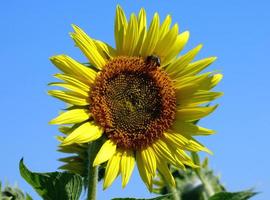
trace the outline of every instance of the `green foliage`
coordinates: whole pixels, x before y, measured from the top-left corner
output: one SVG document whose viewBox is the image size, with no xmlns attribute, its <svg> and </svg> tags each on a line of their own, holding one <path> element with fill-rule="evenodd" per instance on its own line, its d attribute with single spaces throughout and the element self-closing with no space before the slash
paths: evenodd
<svg viewBox="0 0 270 200">
<path fill-rule="evenodd" d="M 251 190 L 245 190 L 247 191 L 235 192 L 234 193 L 228 192 L 219 192 L 210 197 L 208 200 L 246 200 L 250 198 L 255 195 L 257 194 Z M 187 195 L 181 195 L 183 196 L 179 199 L 183 200 L 185 199 L 188 200 L 197 200 L 201 199 L 199 195 L 201 193 L 202 189 L 202 188 L 197 187 L 193 190 Z M 168 195 L 163 195 L 158 197 L 147 199 L 124 198 L 115 198 L 111 200 L 171 200 L 173 199 L 171 194 L 166 194 Z M 199 191 L 196 191 L 197 190 Z"/>
<path fill-rule="evenodd" d="M 187 168 L 185 171 L 181 170 L 171 167 L 171 171 L 173 175 L 175 178 L 177 187 L 176 189 L 179 194 L 180 195 L 182 200 L 206 200 L 211 195 L 208 195 L 209 191 L 210 190 L 213 194 L 218 192 L 225 191 L 225 189 L 222 185 L 219 180 L 219 177 L 215 176 L 213 171 L 211 170 L 206 166 L 205 167 L 201 167 L 201 169 L 197 169 L 197 171 L 191 168 Z M 155 180 L 155 188 L 154 192 L 160 194 L 166 194 L 170 192 L 170 191 L 166 184 L 163 180 L 161 176 L 160 175 L 159 179 Z"/>
<path fill-rule="evenodd" d="M 59 167 L 59 169 L 73 173 L 78 174 L 83 178 L 84 188 L 87 188 L 88 184 L 88 173 L 89 168 L 87 167 L 89 164 L 89 160 L 90 156 L 88 151 L 89 149 L 89 145 L 92 145 L 92 143 L 86 143 L 80 144 L 75 143 L 65 146 L 59 146 L 58 152 L 59 151 L 70 155 L 72 156 L 63 157 L 58 160 L 64 163 L 63 165 Z M 98 181 L 100 181 L 104 178 L 105 170 L 105 162 L 98 167 Z M 63 134 L 68 135 L 72 130 L 78 126 L 78 125 L 72 126 L 74 127 L 61 126 L 59 129 Z M 57 136 L 62 140 L 66 137 L 64 136 Z M 104 140 L 103 136 L 100 140 Z"/>
<path fill-rule="evenodd" d="M 215 195 L 211 196 L 209 200 L 246 200 L 257 194 L 256 192 L 253 192 L 253 190 L 245 190 L 247 191 L 235 192 L 234 193 L 228 192 L 224 192 L 216 193 Z"/>
<path fill-rule="evenodd" d="M 78 144 L 74 143 L 66 146 L 59 146 L 58 152 L 59 151 L 68 154 L 69 156 L 62 158 L 58 160 L 64 163 L 63 165 L 59 167 L 59 169 L 71 172 L 72 173 L 78 174 L 82 177 L 87 177 L 88 171 L 87 166 L 89 161 L 88 160 L 88 151 L 89 145 L 88 143 L 80 144 Z M 71 126 L 73 127 L 61 126 L 59 129 L 59 131 L 66 135 L 67 135 L 75 129 L 78 125 Z M 58 136 L 58 139 L 62 140 L 67 136 Z"/>
<path fill-rule="evenodd" d="M 192 158 L 195 164 L 201 166 L 200 168 L 194 169 L 188 167 L 185 171 L 177 169 L 170 165 L 171 172 L 175 178 L 177 187 L 173 191 L 163 180 L 162 176 L 158 173 L 158 178 L 154 180 L 154 192 L 163 196 L 147 199 L 141 198 L 138 199 L 134 198 L 115 198 L 111 200 L 174 200 L 176 195 L 178 200 L 246 200 L 257 194 L 251 190 L 231 193 L 226 191 L 225 187 L 220 182 L 219 177 L 215 175 L 213 171 L 208 166 L 208 159 L 206 159 L 201 163 L 197 154 L 193 153 Z M 66 172 L 36 173 L 29 171 L 21 159 L 20 164 L 20 171 L 22 176 L 37 192 L 44 200 L 53 200 L 57 199 L 66 200 L 78 200 L 82 191 L 83 179 L 78 174 L 74 174 L 70 172 Z M 4 192 L 0 192 L 0 200 L 32 200 L 29 195 L 24 196 L 24 194 L 18 189 L 11 189 L 6 187 Z M 104 169 L 102 166 L 99 172 L 99 179 L 103 179 Z"/>
<path fill-rule="evenodd" d="M 22 190 L 21 190 L 16 186 L 12 186 L 14 187 L 7 185 L 6 185 L 3 189 L 2 191 L 2 185 L 0 181 L 0 200 L 32 200 L 32 199 L 28 194 L 24 194 Z"/>
<path fill-rule="evenodd" d="M 250 190 L 239 192 L 234 193 L 226 192 L 225 187 L 221 183 L 219 177 L 215 175 L 213 171 L 208 166 L 208 161 L 207 157 L 201 164 L 199 157 L 196 153 L 192 153 L 192 159 L 196 165 L 201 167 L 194 169 L 187 167 L 185 171 L 175 168 L 171 166 L 170 169 L 175 179 L 177 187 L 175 191 L 180 200 L 245 200 L 250 198 L 256 194 Z M 167 194 L 171 192 L 171 188 L 168 187 L 164 181 L 160 173 L 158 177 L 154 182 L 155 187 L 154 192 L 158 194 Z"/>
<path fill-rule="evenodd" d="M 171 194 L 166 194 L 168 195 L 164 195 L 152 198 L 144 199 L 146 198 L 135 199 L 137 198 L 114 198 L 111 200 L 170 200 Z"/>
<path fill-rule="evenodd" d="M 82 178 L 78 175 L 67 172 L 36 173 L 32 172 L 26 168 L 26 167 L 23 162 L 23 159 L 21 159 L 20 164 L 20 171 L 21 175 L 35 190 L 44 200 L 54 200 L 58 199 L 65 200 L 78 200 L 80 196 L 82 189 Z"/>
</svg>

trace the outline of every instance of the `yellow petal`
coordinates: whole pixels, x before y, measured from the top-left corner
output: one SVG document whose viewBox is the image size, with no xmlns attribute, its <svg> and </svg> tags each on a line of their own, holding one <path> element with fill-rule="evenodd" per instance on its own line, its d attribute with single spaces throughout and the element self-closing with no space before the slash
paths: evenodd
<svg viewBox="0 0 270 200">
<path fill-rule="evenodd" d="M 101 69 L 105 66 L 106 62 L 106 61 L 102 54 L 98 51 L 97 46 L 96 46 L 94 41 L 81 29 L 77 26 L 76 25 L 72 25 L 74 31 L 75 32 L 70 34 L 72 38 L 76 44 L 81 50 L 89 60 L 91 64 L 92 64 L 99 69 Z"/>
<path fill-rule="evenodd" d="M 206 73 L 194 76 L 182 77 L 179 78 L 174 80 L 174 86 L 176 89 L 176 94 L 177 98 L 178 98 L 191 95 L 197 92 L 204 90 L 210 90 L 219 83 L 219 82 L 222 78 L 222 75 L 220 74 L 213 74 L 213 72 L 210 72 Z"/>
<path fill-rule="evenodd" d="M 68 83 L 58 82 L 54 82 L 47 85 L 51 86 L 55 86 L 60 87 L 73 91 L 82 95 L 82 96 L 89 97 L 89 96 L 88 92 L 85 91 L 79 88 L 78 87 Z"/>
<path fill-rule="evenodd" d="M 83 65 L 71 58 L 65 55 L 57 55 L 59 56 L 54 56 L 50 58 L 51 62 L 59 69 L 65 73 L 69 75 L 75 76 L 77 78 L 85 83 L 89 83 L 89 84 L 93 83 L 96 77 L 96 72 L 93 70 Z"/>
<path fill-rule="evenodd" d="M 176 89 L 176 96 L 178 108 L 189 106 L 196 106 L 202 104 L 207 103 L 216 99 L 222 96 L 224 94 L 221 92 L 215 92 L 203 91 L 201 90 L 199 91 L 182 94 L 181 91 L 177 91 Z"/>
<path fill-rule="evenodd" d="M 196 86 L 198 87 L 194 89 L 198 90 L 202 88 L 202 85 L 200 84 L 206 83 L 209 78 L 210 77 L 211 77 L 213 73 L 211 72 L 206 72 L 208 73 L 201 74 L 194 76 L 183 77 L 179 77 L 176 79 L 174 79 L 174 84 L 177 89 L 178 89 L 182 86 L 183 88 L 183 85 L 192 84 L 198 85 Z"/>
<path fill-rule="evenodd" d="M 188 121 L 194 121 L 202 118 L 208 115 L 214 111 L 217 107 L 219 105 L 214 105 L 216 106 L 200 107 L 194 107 L 182 108 L 178 110 L 177 109 L 176 116 L 177 120 Z"/>
<path fill-rule="evenodd" d="M 137 56 L 138 55 L 139 55 L 143 44 L 144 38 L 145 40 L 147 26 L 146 17 L 146 13 L 144 9 L 141 9 L 139 13 L 138 20 L 138 37 L 136 46 L 134 50 L 133 55 Z"/>
<path fill-rule="evenodd" d="M 172 165 L 178 166 L 174 157 L 173 153 L 171 151 L 165 142 L 161 140 L 156 141 L 153 145 L 153 148 L 155 152 L 160 159 L 163 159 L 169 163 L 174 164 Z M 184 166 L 179 166 L 180 167 L 184 168 Z"/>
<path fill-rule="evenodd" d="M 67 111 L 61 114 L 60 115 L 49 122 L 51 124 L 69 124 L 78 123 L 82 122 L 86 120 L 91 116 L 88 109 L 74 109 Z"/>
<path fill-rule="evenodd" d="M 172 142 L 177 144 L 179 147 L 184 148 L 188 143 L 189 145 L 189 140 L 187 138 L 180 134 L 170 133 L 164 133 L 164 134 L 166 138 L 167 139 Z"/>
<path fill-rule="evenodd" d="M 96 140 L 97 139 L 101 136 L 103 132 L 102 128 L 101 128 L 93 123 L 94 122 L 87 122 L 85 123 L 84 123 L 70 133 L 65 139 L 62 144 L 63 145 L 69 145 L 73 143 L 79 143 L 77 144 L 85 143 Z"/>
<path fill-rule="evenodd" d="M 98 40 L 94 40 L 95 46 L 96 44 L 97 49 L 103 57 L 108 59 L 111 58 L 115 57 L 116 56 L 116 52 L 114 48 L 109 45 L 108 44 Z"/>
<path fill-rule="evenodd" d="M 141 55 L 143 56 L 147 56 L 153 54 L 153 52 L 158 41 L 159 31 L 159 16 L 156 12 L 151 23 L 145 39 L 143 45 L 141 49 Z"/>
<path fill-rule="evenodd" d="M 185 146 L 182 148 L 181 146 L 181 149 L 186 149 L 187 150 L 196 152 L 199 151 L 204 151 L 210 154 L 212 154 L 212 153 L 209 149 L 205 147 L 189 135 L 185 134 L 185 135 L 173 133 L 165 133 L 165 136 L 166 138 L 170 143 L 175 145 L 176 147 L 180 145 L 178 144 L 185 143 Z"/>
<path fill-rule="evenodd" d="M 161 63 L 163 60 L 163 59 L 167 54 L 167 52 L 169 52 L 173 46 L 176 40 L 178 33 L 178 26 L 176 23 L 171 30 L 167 32 L 167 34 L 162 38 L 164 39 L 159 39 L 159 40 L 155 48 L 154 52 L 161 58 Z"/>
<path fill-rule="evenodd" d="M 104 179 L 103 188 L 104 190 L 110 186 L 111 185 L 118 175 L 120 170 L 121 154 L 122 153 L 116 152 L 109 160 L 106 167 Z"/>
<path fill-rule="evenodd" d="M 65 74 L 55 74 L 54 77 L 64 81 L 79 88 L 84 91 L 88 92 L 90 91 L 90 87 L 91 86 L 87 85 L 87 82 L 88 81 L 84 82 L 81 81 L 77 79 L 79 78 L 75 78 L 69 75 Z"/>
<path fill-rule="evenodd" d="M 163 37 L 167 34 L 170 29 L 170 24 L 171 26 L 172 19 L 170 15 L 167 15 L 164 21 L 160 27 L 159 36 L 159 40 L 163 39 Z"/>
<path fill-rule="evenodd" d="M 215 133 L 215 131 L 213 130 L 208 129 L 195 125 L 191 122 L 185 122 L 176 119 L 171 128 L 171 131 L 177 133 L 184 135 L 209 135 Z"/>
<path fill-rule="evenodd" d="M 177 75 L 180 76 L 188 76 L 195 75 L 200 72 L 207 67 L 217 59 L 217 57 L 208 57 L 210 58 L 205 58 L 189 64 Z"/>
<path fill-rule="evenodd" d="M 146 14 L 145 9 L 142 8 L 139 13 L 138 18 L 138 26 L 140 34 L 142 32 L 146 33 L 147 23 Z"/>
<path fill-rule="evenodd" d="M 114 33 L 116 45 L 116 50 L 118 55 L 120 55 L 122 51 L 123 47 L 124 37 L 126 32 L 127 24 L 128 24 L 127 21 L 125 14 L 122 8 L 118 5 L 117 6 L 116 11 L 115 22 Z"/>
<path fill-rule="evenodd" d="M 222 80 L 223 76 L 222 74 L 214 74 L 212 73 L 203 80 L 201 82 L 198 88 L 200 90 L 209 90 L 216 86 L 221 80 Z"/>
<path fill-rule="evenodd" d="M 214 153 L 206 147 L 199 143 L 199 142 L 192 138 L 189 143 L 186 147 L 187 150 L 196 152 L 201 151 L 207 152 L 208 153 L 212 155 Z"/>
<path fill-rule="evenodd" d="M 166 136 L 165 142 L 166 140 L 167 147 L 174 159 L 174 165 L 179 167 L 185 170 L 185 160 L 180 159 L 177 152 L 175 152 L 179 149 L 185 149 L 188 144 L 189 144 L 189 140 L 183 137 L 184 136 L 178 137 L 177 137 L 173 135 L 170 133 L 165 133 L 165 138 Z"/>
<path fill-rule="evenodd" d="M 218 73 L 217 74 L 211 75 L 203 82 L 201 84 L 200 89 L 207 90 L 209 90 L 216 86 L 222 79 L 223 77 L 223 75 Z"/>
<path fill-rule="evenodd" d="M 153 183 L 153 179 L 152 175 L 147 169 L 145 166 L 144 161 L 143 163 L 142 157 L 140 151 L 137 151 L 136 153 L 136 157 L 137 165 L 140 175 L 143 181 L 146 185 L 149 191 L 151 192 L 152 190 Z"/>
<path fill-rule="evenodd" d="M 211 82 L 208 87 L 211 89 L 214 87 L 222 80 L 223 76 L 222 74 L 215 74 L 212 78 L 210 82 Z"/>
<path fill-rule="evenodd" d="M 139 35 L 138 30 L 138 24 L 137 19 L 134 13 L 132 13 L 130 18 L 130 22 L 128 24 L 126 34 L 124 38 L 124 41 L 122 54 L 125 55 L 133 55 L 133 53 L 137 43 Z"/>
<path fill-rule="evenodd" d="M 158 170 L 162 175 L 165 179 L 167 183 L 171 186 L 175 187 L 176 186 L 174 178 L 171 173 L 168 167 L 167 163 L 162 160 L 159 159 L 158 162 Z"/>
<path fill-rule="evenodd" d="M 223 76 L 224 75 L 217 73 L 218 74 L 214 74 L 213 72 L 209 72 L 200 75 L 188 77 L 181 77 L 178 79 L 174 79 L 175 83 L 174 84 L 178 91 L 180 89 L 181 85 L 192 84 L 194 84 L 192 91 L 204 90 L 210 90 L 215 86 L 222 80 Z M 188 88 L 185 89 L 187 89 L 186 92 L 188 92 Z"/>
<path fill-rule="evenodd" d="M 148 148 L 141 150 L 140 155 L 141 153 L 142 160 L 148 171 L 153 174 L 153 177 L 156 173 L 156 159 L 155 154 L 152 148 L 149 146 Z"/>
<path fill-rule="evenodd" d="M 75 92 L 69 91 L 51 90 L 47 92 L 49 93 L 48 94 L 65 102 L 70 104 L 82 106 L 89 105 L 89 98 L 87 98 Z"/>
<path fill-rule="evenodd" d="M 166 68 L 166 72 L 169 73 L 172 78 L 175 79 L 177 78 L 179 73 L 193 60 L 198 53 L 202 47 L 201 43 L 200 45 L 199 45 L 182 56 L 180 57 L 173 63 Z"/>
<path fill-rule="evenodd" d="M 176 58 L 176 57 L 184 47 L 186 44 L 189 38 L 189 32 L 187 31 L 184 32 L 178 35 L 174 44 L 170 49 L 165 56 L 165 57 L 163 61 L 162 66 L 166 66 L 168 64 L 174 59 Z"/>
<path fill-rule="evenodd" d="M 132 151 L 126 150 L 124 150 L 121 159 L 121 166 L 122 182 L 122 187 L 124 188 L 127 184 L 128 183 L 134 168 L 135 163 L 135 159 Z"/>
<path fill-rule="evenodd" d="M 59 142 L 63 143 L 61 142 L 65 139 L 64 138 L 63 136 L 56 136 L 56 138 Z"/>
<path fill-rule="evenodd" d="M 175 90 L 176 94 L 176 100 L 177 106 L 182 106 L 182 103 L 183 99 L 189 99 L 187 100 L 191 99 L 189 97 L 193 95 L 194 93 L 198 91 L 199 84 L 198 86 L 197 82 L 196 84 L 192 83 L 186 83 L 182 85 L 181 85 L 174 83 Z M 177 84 L 177 88 L 176 86 Z"/>
<path fill-rule="evenodd" d="M 198 168 L 199 166 L 195 164 L 194 163 L 192 159 L 188 156 L 184 150 L 180 149 L 176 149 L 175 152 L 176 158 L 180 160 L 178 161 L 180 161 L 186 165 L 187 165 L 193 168 Z"/>
<path fill-rule="evenodd" d="M 93 166 L 96 166 L 104 162 L 105 162 L 111 158 L 112 156 L 116 151 L 116 145 L 113 141 L 109 140 L 107 140 L 102 146 L 97 155 L 93 163 Z"/>
<path fill-rule="evenodd" d="M 188 146 L 192 140 L 193 139 L 185 139 L 189 142 L 183 147 L 181 145 L 179 146 L 177 139 L 175 141 L 175 137 L 168 137 L 168 135 L 166 135 L 166 141 L 168 144 L 168 146 L 174 156 L 175 160 L 176 163 L 181 166 L 184 164 L 194 168 L 200 167 L 196 165 L 195 165 L 190 157 L 186 154 L 184 150 L 186 150 L 186 146 Z"/>
<path fill-rule="evenodd" d="M 189 162 L 189 157 L 185 157 L 185 155 L 182 151 L 183 149 L 196 152 L 200 151 L 204 151 L 210 154 L 212 154 L 212 153 L 209 149 L 205 147 L 190 136 L 184 136 L 180 134 L 170 133 L 166 133 L 165 136 L 168 143 L 171 144 L 169 147 L 170 150 L 172 155 L 173 155 L 176 157 L 175 161 L 176 163 L 181 165 L 181 163 L 187 164 L 186 163 L 186 162 L 191 166 L 196 167 L 198 167 L 192 164 L 194 163 Z M 185 144 L 184 146 L 182 145 Z M 181 156 L 180 154 L 181 152 Z"/>
</svg>

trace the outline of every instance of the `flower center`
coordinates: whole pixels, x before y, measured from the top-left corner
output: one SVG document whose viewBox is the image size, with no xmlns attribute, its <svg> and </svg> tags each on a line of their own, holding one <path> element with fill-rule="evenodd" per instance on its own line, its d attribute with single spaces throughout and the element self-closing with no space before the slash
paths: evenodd
<svg viewBox="0 0 270 200">
<path fill-rule="evenodd" d="M 92 89 L 90 97 L 90 109 L 96 122 L 104 128 L 105 132 L 109 138 L 116 142 L 117 146 L 126 149 L 141 149 L 151 145 L 154 141 L 163 136 L 163 132 L 171 126 L 175 116 L 176 102 L 175 91 L 168 76 L 165 72 L 158 68 L 159 63 L 152 59 L 144 59 L 140 57 L 118 57 L 109 61 L 100 73 L 97 78 Z"/>
</svg>

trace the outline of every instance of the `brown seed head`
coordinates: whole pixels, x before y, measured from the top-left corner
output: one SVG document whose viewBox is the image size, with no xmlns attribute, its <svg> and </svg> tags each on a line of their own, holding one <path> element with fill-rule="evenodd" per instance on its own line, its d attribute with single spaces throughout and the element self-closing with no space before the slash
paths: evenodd
<svg viewBox="0 0 270 200">
<path fill-rule="evenodd" d="M 109 61 L 97 77 L 92 89 L 90 97 L 90 110 L 96 122 L 104 128 L 106 135 L 116 143 L 118 147 L 135 150 L 145 148 L 150 145 L 155 141 L 163 136 L 163 132 L 170 128 L 175 118 L 176 106 L 176 97 L 172 82 L 166 73 L 156 66 L 154 62 L 150 62 L 140 57 L 118 57 Z"/>
</svg>

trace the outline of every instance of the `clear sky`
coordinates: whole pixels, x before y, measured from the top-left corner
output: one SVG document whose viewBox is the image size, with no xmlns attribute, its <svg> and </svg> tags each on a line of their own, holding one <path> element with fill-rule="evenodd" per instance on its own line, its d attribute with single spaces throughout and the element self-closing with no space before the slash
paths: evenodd
<svg viewBox="0 0 270 200">
<path fill-rule="evenodd" d="M 224 78 L 217 90 L 224 91 L 225 95 L 216 102 L 221 105 L 214 114 L 201 121 L 201 125 L 218 130 L 214 136 L 198 138 L 215 153 L 210 158 L 210 163 L 229 190 L 234 191 L 255 187 L 257 191 L 262 192 L 253 200 L 265 200 L 270 199 L 270 158 L 269 154 L 270 94 L 269 67 L 270 25 L 270 3 L 266 0 L 251 1 L 241 0 L 216 1 L 212 0 L 194 1 L 196 0 L 146 1 L 125 0 L 113 1 L 101 0 L 97 1 L 83 0 L 74 1 L 32 0 L 12 0 L 0 2 L 0 59 L 1 63 L 0 94 L 1 110 L 0 121 L 1 125 L 0 140 L 0 181 L 8 181 L 12 184 L 16 181 L 21 188 L 30 193 L 35 199 L 39 199 L 35 193 L 19 175 L 18 164 L 20 158 L 24 157 L 26 165 L 36 172 L 55 171 L 60 164 L 57 159 L 63 156 L 56 151 L 58 142 L 54 139 L 57 134 L 57 127 L 48 125 L 48 121 L 57 115 L 59 109 L 64 108 L 64 104 L 46 94 L 48 88 L 47 83 L 53 81 L 52 74 L 58 72 L 47 59 L 52 55 L 65 53 L 83 62 L 87 60 L 74 45 L 68 34 L 72 30 L 70 24 L 77 24 L 93 37 L 103 40 L 114 46 L 113 25 L 116 6 L 118 2 L 125 10 L 127 14 L 138 11 L 142 6 L 146 9 L 148 17 L 152 16 L 154 12 L 158 11 L 163 19 L 167 14 L 171 14 L 174 22 L 178 22 L 180 26 L 180 31 L 190 30 L 191 35 L 190 40 L 184 52 L 200 43 L 205 44 L 198 58 L 215 55 L 219 58 L 210 69 L 218 69 L 224 74 Z M 150 197 L 136 170 L 126 189 L 122 191 L 119 179 L 104 193 L 99 186 L 98 199 L 108 199 L 114 197 Z"/>
</svg>

